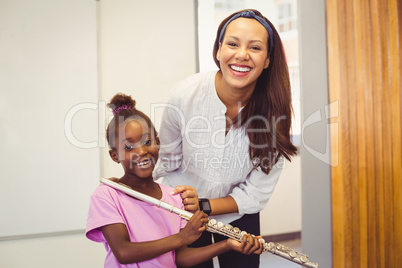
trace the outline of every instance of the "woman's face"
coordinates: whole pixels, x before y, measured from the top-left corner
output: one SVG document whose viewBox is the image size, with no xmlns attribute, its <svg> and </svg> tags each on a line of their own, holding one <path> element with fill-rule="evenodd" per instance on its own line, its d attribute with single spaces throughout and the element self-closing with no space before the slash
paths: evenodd
<svg viewBox="0 0 402 268">
<path fill-rule="evenodd" d="M 268 67 L 269 63 L 268 52 L 268 33 L 264 27 L 259 22 L 254 19 L 246 18 L 238 18 L 230 23 L 226 29 L 224 37 L 217 52 L 217 58 L 220 62 L 220 66 L 223 76 L 224 83 L 230 87 L 236 89 L 254 89 L 258 78 L 264 69 Z"/>
</svg>

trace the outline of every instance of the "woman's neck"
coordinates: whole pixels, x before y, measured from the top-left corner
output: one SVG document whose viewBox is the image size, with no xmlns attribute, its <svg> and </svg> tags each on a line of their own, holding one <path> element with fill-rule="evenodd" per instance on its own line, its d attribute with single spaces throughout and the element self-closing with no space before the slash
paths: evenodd
<svg viewBox="0 0 402 268">
<path fill-rule="evenodd" d="M 223 78 L 221 71 L 218 71 L 215 78 L 215 86 L 218 96 L 222 102 L 228 109 L 233 110 L 237 109 L 237 111 L 242 107 L 244 107 L 249 101 L 253 93 L 256 84 L 250 86 L 246 88 L 234 88 L 227 84 Z"/>
</svg>

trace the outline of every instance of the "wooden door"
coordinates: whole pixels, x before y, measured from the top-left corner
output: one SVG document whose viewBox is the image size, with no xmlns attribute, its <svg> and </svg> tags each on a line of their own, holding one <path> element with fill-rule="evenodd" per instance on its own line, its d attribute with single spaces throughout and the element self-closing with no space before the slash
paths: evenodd
<svg viewBox="0 0 402 268">
<path fill-rule="evenodd" d="M 339 127 L 338 138 L 330 143 L 340 145 L 332 148 L 332 154 L 338 154 L 339 165 L 332 168 L 333 261 L 333 267 L 401 267 L 402 259 L 402 179 L 401 175 L 402 157 L 401 129 L 402 95 L 401 91 L 402 75 L 402 1 L 394 0 L 385 1 L 379 0 L 327 0 L 327 25 L 329 82 L 330 102 L 339 101 L 339 117 L 332 119 L 337 121 Z"/>
</svg>

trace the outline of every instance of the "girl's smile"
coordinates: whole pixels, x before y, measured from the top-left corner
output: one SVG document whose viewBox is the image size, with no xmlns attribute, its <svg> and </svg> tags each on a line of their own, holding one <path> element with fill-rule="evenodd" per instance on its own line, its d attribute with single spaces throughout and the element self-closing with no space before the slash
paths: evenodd
<svg viewBox="0 0 402 268">
<path fill-rule="evenodd" d="M 146 159 L 142 161 L 135 163 L 133 164 L 140 168 L 145 168 L 143 169 L 149 168 L 152 164 L 153 158 L 149 158 L 151 159 Z"/>
</svg>

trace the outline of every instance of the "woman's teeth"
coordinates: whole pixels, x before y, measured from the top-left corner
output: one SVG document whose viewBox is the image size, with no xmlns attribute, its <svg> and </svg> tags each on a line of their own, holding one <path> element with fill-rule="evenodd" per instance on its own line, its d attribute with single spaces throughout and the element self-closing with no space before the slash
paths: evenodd
<svg viewBox="0 0 402 268">
<path fill-rule="evenodd" d="M 230 68 L 235 71 L 240 72 L 247 72 L 251 70 L 251 68 L 249 67 L 241 67 L 233 65 L 230 65 Z"/>
</svg>

